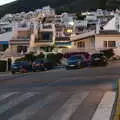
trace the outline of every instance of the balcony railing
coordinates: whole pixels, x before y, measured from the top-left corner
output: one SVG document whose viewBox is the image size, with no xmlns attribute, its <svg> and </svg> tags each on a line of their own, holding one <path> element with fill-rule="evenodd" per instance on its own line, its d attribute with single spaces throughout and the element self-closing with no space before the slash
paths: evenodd
<svg viewBox="0 0 120 120">
<path fill-rule="evenodd" d="M 30 40 L 30 37 L 14 37 L 11 39 L 16 40 Z"/>
<path fill-rule="evenodd" d="M 10 45 L 19 45 L 20 44 L 25 45 L 29 45 L 29 40 L 10 40 L 9 44 L 10 42 Z"/>
<path fill-rule="evenodd" d="M 44 26 L 43 24 L 43 29 L 52 29 L 52 26 L 51 25 L 47 26 Z"/>
</svg>

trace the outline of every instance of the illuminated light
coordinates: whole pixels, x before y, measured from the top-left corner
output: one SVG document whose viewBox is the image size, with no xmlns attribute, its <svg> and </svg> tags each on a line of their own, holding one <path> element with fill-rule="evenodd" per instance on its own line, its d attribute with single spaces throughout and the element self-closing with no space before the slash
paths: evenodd
<svg viewBox="0 0 120 120">
<path fill-rule="evenodd" d="M 73 32 L 72 29 L 68 29 L 67 31 L 68 33 L 72 33 Z"/>
<path fill-rule="evenodd" d="M 73 26 L 74 24 L 74 22 L 69 22 L 69 24 Z"/>
<path fill-rule="evenodd" d="M 42 16 L 44 17 L 45 15 L 43 12 Z"/>
<path fill-rule="evenodd" d="M 72 46 L 67 46 L 68 48 L 72 48 Z"/>
</svg>

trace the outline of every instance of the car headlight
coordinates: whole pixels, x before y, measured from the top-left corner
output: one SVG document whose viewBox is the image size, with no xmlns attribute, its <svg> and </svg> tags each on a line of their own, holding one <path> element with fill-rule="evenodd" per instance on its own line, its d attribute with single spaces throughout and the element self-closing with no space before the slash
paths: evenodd
<svg viewBox="0 0 120 120">
<path fill-rule="evenodd" d="M 80 65 L 82 63 L 79 61 L 76 63 Z"/>
<path fill-rule="evenodd" d="M 68 62 L 66 62 L 63 64 L 68 65 Z"/>
</svg>

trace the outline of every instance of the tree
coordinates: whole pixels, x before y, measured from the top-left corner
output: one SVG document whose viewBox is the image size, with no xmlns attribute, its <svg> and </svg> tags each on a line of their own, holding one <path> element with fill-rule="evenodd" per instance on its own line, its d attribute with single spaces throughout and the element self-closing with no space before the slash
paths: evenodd
<svg viewBox="0 0 120 120">
<path fill-rule="evenodd" d="M 87 16 L 80 14 L 82 13 L 76 13 L 77 19 L 80 20 L 85 20 L 83 19 Z"/>
</svg>

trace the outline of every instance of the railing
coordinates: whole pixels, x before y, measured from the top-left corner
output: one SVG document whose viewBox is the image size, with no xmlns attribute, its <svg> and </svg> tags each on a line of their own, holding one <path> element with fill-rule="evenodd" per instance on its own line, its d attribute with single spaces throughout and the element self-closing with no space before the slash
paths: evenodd
<svg viewBox="0 0 120 120">
<path fill-rule="evenodd" d="M 24 41 L 30 40 L 30 37 L 12 37 L 13 40 L 23 41 L 26 40 Z"/>
<path fill-rule="evenodd" d="M 29 44 L 29 40 L 10 40 L 9 44 L 10 42 L 10 45 L 23 44 Z"/>
</svg>

